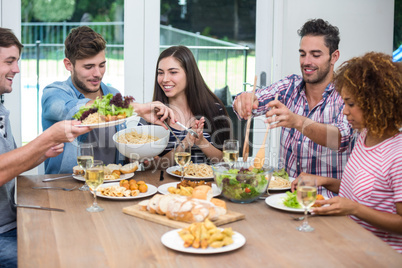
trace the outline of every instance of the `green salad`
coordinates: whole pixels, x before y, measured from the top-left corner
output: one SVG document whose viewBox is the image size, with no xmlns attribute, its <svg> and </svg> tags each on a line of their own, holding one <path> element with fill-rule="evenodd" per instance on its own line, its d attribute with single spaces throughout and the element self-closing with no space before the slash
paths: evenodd
<svg viewBox="0 0 402 268">
<path fill-rule="evenodd" d="M 125 117 L 129 117 L 133 115 L 133 108 L 129 103 L 135 99 L 131 96 L 127 96 L 123 98 L 120 92 L 113 96 L 110 92 L 109 94 L 102 96 L 102 98 L 96 98 L 94 102 L 91 106 L 82 106 L 79 110 L 72 118 L 82 121 L 86 118 L 91 114 L 96 112 L 103 116 L 107 117 L 108 116 L 112 116 L 125 115 Z"/>
<path fill-rule="evenodd" d="M 272 175 L 272 176 L 284 178 L 284 179 L 289 180 L 289 176 L 287 172 L 286 172 L 284 168 L 280 169 L 282 170 L 275 171 Z"/>
<path fill-rule="evenodd" d="M 302 208 L 302 207 L 297 200 L 297 191 L 296 189 L 293 193 L 289 191 L 286 192 L 287 196 L 284 198 L 283 203 L 286 206 L 292 208 Z"/>
<path fill-rule="evenodd" d="M 255 168 L 251 171 L 247 169 L 230 169 L 227 173 L 223 174 L 218 172 L 216 174 L 216 182 L 218 187 L 222 189 L 222 194 L 227 198 L 233 201 L 250 202 L 254 200 L 260 196 L 266 189 L 268 184 L 268 180 L 266 178 L 266 174 L 264 170 Z"/>
</svg>

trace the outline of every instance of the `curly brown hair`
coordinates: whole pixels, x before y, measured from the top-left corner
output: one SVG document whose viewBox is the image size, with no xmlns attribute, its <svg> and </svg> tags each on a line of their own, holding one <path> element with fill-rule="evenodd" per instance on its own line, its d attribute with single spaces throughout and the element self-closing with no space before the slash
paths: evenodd
<svg viewBox="0 0 402 268">
<path fill-rule="evenodd" d="M 401 127 L 402 119 L 402 63 L 392 61 L 392 57 L 383 53 L 374 52 L 370 52 L 361 57 L 355 57 L 343 63 L 338 69 L 334 78 L 335 89 L 340 93 L 345 90 L 352 95 L 357 105 L 361 108 L 363 115 L 364 125 L 374 136 L 381 137 L 385 131 L 397 131 Z"/>
</svg>

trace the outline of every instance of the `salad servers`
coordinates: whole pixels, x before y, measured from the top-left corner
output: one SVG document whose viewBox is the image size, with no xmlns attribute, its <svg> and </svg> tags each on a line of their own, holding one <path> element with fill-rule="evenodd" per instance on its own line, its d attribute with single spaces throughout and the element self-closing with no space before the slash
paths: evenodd
<svg viewBox="0 0 402 268">
<path fill-rule="evenodd" d="M 197 138 L 199 138 L 198 134 L 193 130 L 188 128 L 179 122 L 177 120 L 176 124 L 177 124 L 183 128 L 189 133 Z"/>
<path fill-rule="evenodd" d="M 72 188 L 68 188 L 53 186 L 43 186 L 39 187 L 31 187 L 34 189 L 58 189 L 66 191 L 71 191 L 77 188 L 77 186 L 76 186 Z"/>
</svg>

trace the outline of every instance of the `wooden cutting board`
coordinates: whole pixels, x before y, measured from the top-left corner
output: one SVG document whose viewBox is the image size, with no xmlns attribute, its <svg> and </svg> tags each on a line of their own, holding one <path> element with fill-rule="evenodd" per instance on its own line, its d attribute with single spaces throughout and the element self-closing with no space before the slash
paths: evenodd
<svg viewBox="0 0 402 268">
<path fill-rule="evenodd" d="M 127 207 L 123 208 L 123 212 L 130 215 L 143 219 L 164 225 L 174 228 L 185 228 L 190 225 L 190 223 L 182 222 L 169 219 L 165 216 L 157 214 L 152 214 L 147 211 L 141 211 L 138 204 Z M 212 222 L 217 226 L 240 220 L 245 219 L 245 215 L 241 213 L 228 210 L 226 214 L 221 216 L 215 221 Z"/>
</svg>

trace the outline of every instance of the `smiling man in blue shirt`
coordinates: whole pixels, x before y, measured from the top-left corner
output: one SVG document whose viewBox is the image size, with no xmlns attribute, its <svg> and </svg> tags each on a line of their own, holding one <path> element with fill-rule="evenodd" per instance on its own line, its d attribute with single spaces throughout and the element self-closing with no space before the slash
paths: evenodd
<svg viewBox="0 0 402 268">
<path fill-rule="evenodd" d="M 45 130 L 55 123 L 67 119 L 71 119 L 74 114 L 84 105 L 90 106 L 97 97 L 102 98 L 102 96 L 110 93 L 114 95 L 120 92 L 116 89 L 105 85 L 102 81 L 103 76 L 106 70 L 106 59 L 105 54 L 106 42 L 102 36 L 86 26 L 82 26 L 71 30 L 65 41 L 65 54 L 64 65 L 71 75 L 66 81 L 60 82 L 55 82 L 45 87 L 42 97 L 42 122 L 43 130 Z M 122 162 L 125 158 L 118 153 L 113 143 L 112 136 L 119 130 L 119 126 L 96 129 L 85 135 L 80 136 L 77 140 L 70 144 L 65 145 L 64 153 L 52 159 L 48 159 L 45 163 L 45 174 L 67 173 L 71 173 L 73 167 L 77 164 L 76 160 L 77 156 L 77 142 L 91 143 L 94 147 L 94 155 L 95 159 L 102 160 L 105 164 Z M 174 121 L 174 112 L 158 101 L 147 104 L 131 103 L 136 113 L 147 121 L 164 126 L 161 120 L 165 120 L 168 116 Z M 157 114 L 162 116 L 159 120 L 154 111 L 155 106 L 159 108 L 159 112 Z"/>
</svg>

